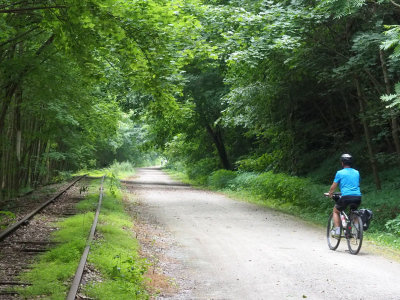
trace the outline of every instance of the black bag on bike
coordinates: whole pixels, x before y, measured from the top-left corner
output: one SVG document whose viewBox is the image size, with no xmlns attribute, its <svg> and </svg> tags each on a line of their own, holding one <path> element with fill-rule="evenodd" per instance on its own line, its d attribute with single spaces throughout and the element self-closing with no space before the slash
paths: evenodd
<svg viewBox="0 0 400 300">
<path fill-rule="evenodd" d="M 363 224 L 363 230 L 366 231 L 369 227 L 371 221 L 373 217 L 373 212 L 371 210 L 367 209 L 360 209 L 359 212 L 359 214 L 362 220 Z"/>
</svg>

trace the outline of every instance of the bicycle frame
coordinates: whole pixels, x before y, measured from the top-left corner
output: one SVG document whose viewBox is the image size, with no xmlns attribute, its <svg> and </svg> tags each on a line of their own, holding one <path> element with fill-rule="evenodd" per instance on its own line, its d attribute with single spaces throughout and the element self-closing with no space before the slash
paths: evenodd
<svg viewBox="0 0 400 300">
<path fill-rule="evenodd" d="M 363 223 L 361 219 L 357 209 L 353 207 L 349 207 L 348 214 L 344 210 L 339 212 L 340 220 L 340 235 L 336 238 L 331 234 L 331 230 L 335 227 L 333 220 L 333 215 L 332 213 L 328 219 L 327 234 L 328 245 L 331 250 L 336 250 L 339 245 L 341 237 L 346 239 L 349 251 L 352 254 L 357 254 L 361 248 L 363 237 Z M 336 195 L 333 199 L 335 202 L 339 199 L 340 195 Z M 346 223 L 343 227 L 342 221 L 342 216 Z M 327 194 L 324 195 L 327 196 Z"/>
<path fill-rule="evenodd" d="M 357 210 L 350 210 L 349 215 L 347 215 L 345 211 L 342 211 L 340 212 L 340 216 L 344 216 L 346 222 L 346 226 L 342 228 L 344 229 L 343 230 L 344 236 L 341 237 L 345 237 L 346 239 L 350 239 L 349 230 L 351 230 L 350 224 L 351 224 L 350 220 L 350 216 L 353 216 L 351 215 L 356 214 L 355 211 Z"/>
</svg>

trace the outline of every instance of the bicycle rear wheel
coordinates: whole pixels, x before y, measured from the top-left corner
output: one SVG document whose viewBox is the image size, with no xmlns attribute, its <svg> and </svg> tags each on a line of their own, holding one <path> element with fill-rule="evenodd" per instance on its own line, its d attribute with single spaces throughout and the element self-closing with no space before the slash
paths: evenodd
<svg viewBox="0 0 400 300">
<path fill-rule="evenodd" d="M 356 255 L 360 250 L 362 245 L 363 237 L 363 225 L 361 217 L 356 214 L 351 214 L 350 219 L 349 225 L 347 226 L 348 232 L 346 236 L 348 247 L 350 253 Z"/>
<path fill-rule="evenodd" d="M 333 219 L 333 214 L 331 214 L 328 219 L 327 230 L 327 239 L 328 245 L 331 250 L 335 250 L 338 248 L 342 234 L 343 230 L 341 225 L 340 227 L 340 235 L 337 237 L 333 237 L 331 232 L 335 227 Z"/>
</svg>

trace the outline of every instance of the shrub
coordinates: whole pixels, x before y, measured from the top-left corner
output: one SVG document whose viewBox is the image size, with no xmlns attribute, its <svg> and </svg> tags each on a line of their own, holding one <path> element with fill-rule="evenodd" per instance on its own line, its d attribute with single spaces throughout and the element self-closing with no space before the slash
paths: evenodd
<svg viewBox="0 0 400 300">
<path fill-rule="evenodd" d="M 400 215 L 399 215 L 394 219 L 390 220 L 386 222 L 385 226 L 388 231 L 398 235 L 400 235 Z"/>
<path fill-rule="evenodd" d="M 58 183 L 59 182 L 70 180 L 72 177 L 72 173 L 69 171 L 58 171 L 58 174 L 52 178 L 52 182 Z"/>
<path fill-rule="evenodd" d="M 251 186 L 255 179 L 258 175 L 257 173 L 247 172 L 242 172 L 244 173 L 239 172 L 234 179 L 231 180 L 229 184 L 229 188 L 232 190 L 238 191 L 245 190 L 251 191 Z"/>
<path fill-rule="evenodd" d="M 207 179 L 210 174 L 217 169 L 218 169 L 218 163 L 215 159 L 211 158 L 205 158 L 198 161 L 192 165 L 190 165 L 190 168 L 187 168 L 187 172 L 189 179 L 193 179 L 194 180 L 200 184 L 205 184 L 207 183 Z"/>
<path fill-rule="evenodd" d="M 208 178 L 208 185 L 214 188 L 220 189 L 228 187 L 232 180 L 234 180 L 237 175 L 237 173 L 233 171 L 223 169 L 213 172 Z"/>
<path fill-rule="evenodd" d="M 296 205 L 300 205 L 304 206 L 307 201 L 311 196 L 311 194 L 308 189 L 310 182 L 306 179 L 291 176 L 280 173 L 275 175 L 273 172 L 267 172 L 261 174 L 254 179 L 251 184 L 251 187 L 254 192 L 261 195 L 266 198 L 270 198 L 278 200 L 278 203 L 289 202 Z"/>
<path fill-rule="evenodd" d="M 236 164 L 239 171 L 250 172 L 262 172 L 273 169 L 275 167 L 276 161 L 275 157 L 273 155 L 269 153 L 265 153 L 259 157 L 252 157 L 243 159 L 238 161 Z"/>
<path fill-rule="evenodd" d="M 130 162 L 117 162 L 115 161 L 112 165 L 108 167 L 109 172 L 114 174 L 119 175 L 119 173 L 134 173 L 134 167 L 132 163 Z"/>
</svg>

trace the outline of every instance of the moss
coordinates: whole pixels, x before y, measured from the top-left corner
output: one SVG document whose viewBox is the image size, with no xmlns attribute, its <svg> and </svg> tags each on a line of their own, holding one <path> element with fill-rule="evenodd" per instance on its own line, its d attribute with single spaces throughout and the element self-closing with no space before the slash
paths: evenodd
<svg viewBox="0 0 400 300">
<path fill-rule="evenodd" d="M 145 299 L 149 298 L 145 289 L 144 276 L 147 266 L 145 261 L 138 256 L 138 243 L 134 238 L 130 230 L 133 226 L 129 216 L 124 211 L 122 200 L 122 194 L 119 189 L 113 186 L 113 192 L 110 191 L 111 181 L 106 179 L 105 186 L 106 193 L 103 198 L 103 203 L 96 232 L 98 237 L 91 247 L 88 262 L 100 272 L 102 282 L 95 282 L 85 286 L 85 293 L 95 299 Z M 33 285 L 18 290 L 22 296 L 29 299 L 37 297 L 44 299 L 65 299 L 85 245 L 94 216 L 93 212 L 96 208 L 99 195 L 97 192 L 88 196 L 76 206 L 82 212 L 55 225 L 61 229 L 53 234 L 52 239 L 59 243 L 56 247 L 40 256 L 38 261 L 31 270 L 21 275 L 21 280 L 29 282 Z M 99 186 L 99 179 L 91 185 L 93 190 Z"/>
</svg>

